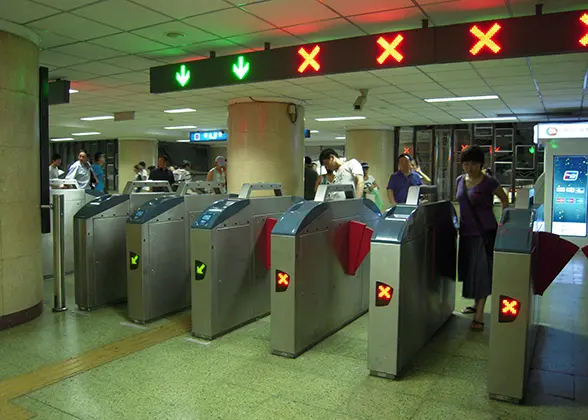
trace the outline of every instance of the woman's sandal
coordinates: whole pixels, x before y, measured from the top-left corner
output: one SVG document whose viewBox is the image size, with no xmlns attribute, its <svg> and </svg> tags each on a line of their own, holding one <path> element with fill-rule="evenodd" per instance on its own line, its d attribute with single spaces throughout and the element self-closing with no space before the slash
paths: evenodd
<svg viewBox="0 0 588 420">
<path fill-rule="evenodd" d="M 469 306 L 465 308 L 460 312 L 463 314 L 471 314 L 476 312 L 476 311 L 475 307 L 473 307 Z"/>
<path fill-rule="evenodd" d="M 471 330 L 474 331 L 483 331 L 484 329 L 484 322 L 480 322 L 475 320 L 473 320 L 471 326 Z"/>
</svg>

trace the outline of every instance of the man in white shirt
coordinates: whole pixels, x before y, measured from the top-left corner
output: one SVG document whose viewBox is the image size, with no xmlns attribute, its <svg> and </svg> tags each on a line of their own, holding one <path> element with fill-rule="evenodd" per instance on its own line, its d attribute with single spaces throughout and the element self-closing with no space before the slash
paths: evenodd
<svg viewBox="0 0 588 420">
<path fill-rule="evenodd" d="M 359 161 L 352 159 L 343 162 L 336 151 L 330 148 L 322 150 L 319 159 L 322 165 L 328 170 L 334 171 L 335 175 L 334 184 L 349 184 L 354 185 L 356 198 L 361 198 L 363 193 L 364 183 L 363 168 Z M 335 200 L 345 200 L 345 193 L 339 192 L 332 194 L 328 199 Z"/>
<path fill-rule="evenodd" d="M 85 151 L 81 150 L 78 155 L 78 160 L 70 166 L 66 179 L 74 179 L 78 182 L 80 189 L 91 189 L 92 171 L 90 165 L 89 166 L 87 155 Z"/>
<path fill-rule="evenodd" d="M 60 166 L 62 162 L 62 157 L 58 154 L 53 154 L 51 163 L 49 167 L 49 178 L 50 180 L 59 178 L 60 174 L 59 166 Z"/>
</svg>

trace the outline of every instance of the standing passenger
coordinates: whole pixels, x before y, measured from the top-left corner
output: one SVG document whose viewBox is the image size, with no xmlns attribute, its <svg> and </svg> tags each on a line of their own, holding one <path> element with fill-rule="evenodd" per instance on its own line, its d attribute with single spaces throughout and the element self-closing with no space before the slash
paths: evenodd
<svg viewBox="0 0 588 420">
<path fill-rule="evenodd" d="M 498 226 L 493 210 L 493 200 L 494 194 L 501 200 L 503 210 L 508 206 L 508 198 L 496 179 L 486 175 L 481 171 L 484 163 L 484 152 L 479 146 L 469 147 L 462 153 L 461 160 L 465 174 L 458 177 L 456 183 L 456 188 L 460 211 L 460 231 L 458 265 L 458 281 L 463 282 L 462 297 L 475 300 L 474 306 L 469 306 L 461 311 L 466 314 L 473 313 L 474 317 L 471 326 L 471 330 L 480 331 L 484 329 L 484 308 L 487 298 L 492 292 L 493 249 Z"/>
<path fill-rule="evenodd" d="M 315 187 L 317 184 L 318 174 L 314 167 L 315 165 L 310 157 L 306 155 L 305 159 L 304 178 L 304 200 L 313 200 L 315 195 Z"/>
<path fill-rule="evenodd" d="M 399 170 L 390 177 L 387 189 L 387 192 L 390 203 L 394 206 L 397 204 L 401 204 L 406 203 L 408 192 L 410 186 L 419 186 L 423 184 L 421 177 L 416 172 L 411 169 L 411 157 L 407 154 L 402 154 L 397 158 Z"/>
<path fill-rule="evenodd" d="M 322 151 L 319 158 L 320 162 L 327 170 L 331 170 L 335 172 L 334 184 L 349 184 L 354 185 L 356 198 L 361 198 L 363 194 L 364 181 L 363 178 L 363 169 L 360 163 L 355 159 L 351 159 L 343 162 L 335 150 L 328 148 Z M 345 199 L 345 194 L 341 192 L 331 194 L 333 195 L 329 198 L 334 200 Z"/>
<path fill-rule="evenodd" d="M 191 164 L 188 160 L 184 160 L 180 165 L 180 167 L 174 171 L 174 176 L 176 184 L 177 183 L 190 182 L 192 178 L 192 177 L 190 170 L 191 168 Z"/>
<path fill-rule="evenodd" d="M 431 178 L 422 171 L 417 157 L 414 157 L 411 161 L 411 167 L 414 172 L 421 177 L 422 181 L 426 184 L 430 184 L 431 182 Z"/>
<path fill-rule="evenodd" d="M 95 153 L 94 162 L 92 166 L 92 170 L 96 178 L 96 184 L 94 189 L 99 192 L 105 192 L 105 174 L 103 169 L 104 163 L 105 158 L 102 152 Z"/>
<path fill-rule="evenodd" d="M 95 177 L 92 172 L 92 168 L 88 162 L 87 154 L 84 150 L 80 150 L 78 154 L 78 160 L 70 166 L 66 179 L 75 179 L 81 189 L 91 189 L 95 183 Z"/>
<path fill-rule="evenodd" d="M 59 166 L 61 165 L 62 161 L 62 159 L 60 155 L 56 153 L 52 156 L 52 160 L 50 165 L 49 168 L 49 178 L 50 180 L 59 178 L 60 174 Z"/>
<path fill-rule="evenodd" d="M 207 181 L 212 182 L 217 182 L 221 184 L 221 193 L 226 195 L 227 189 L 227 171 L 225 158 L 222 156 L 217 156 L 215 160 L 215 166 L 208 172 L 207 177 Z"/>
<path fill-rule="evenodd" d="M 171 187 L 174 183 L 174 176 L 172 171 L 168 167 L 168 163 L 169 159 L 167 155 L 161 153 L 158 159 L 158 167 L 152 170 L 149 176 L 149 180 L 160 181 L 167 181 Z M 165 192 L 166 190 L 162 187 L 153 187 L 152 190 L 154 192 Z"/>
</svg>

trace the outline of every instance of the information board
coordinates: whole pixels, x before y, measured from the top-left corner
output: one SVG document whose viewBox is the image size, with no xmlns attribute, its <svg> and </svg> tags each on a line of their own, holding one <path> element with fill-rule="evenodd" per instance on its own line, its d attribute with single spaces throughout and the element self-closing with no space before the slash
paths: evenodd
<svg viewBox="0 0 588 420">
<path fill-rule="evenodd" d="M 588 183 L 588 156 L 569 156 L 555 155 L 554 163 L 552 233 L 565 236 L 587 237 L 587 229 L 588 197 L 587 193 Z"/>
</svg>

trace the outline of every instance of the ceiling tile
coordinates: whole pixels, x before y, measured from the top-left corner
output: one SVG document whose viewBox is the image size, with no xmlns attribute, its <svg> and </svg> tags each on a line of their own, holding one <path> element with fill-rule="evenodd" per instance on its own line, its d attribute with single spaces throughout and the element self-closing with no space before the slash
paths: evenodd
<svg viewBox="0 0 588 420">
<path fill-rule="evenodd" d="M 152 41 L 130 33 L 122 33 L 120 34 L 114 35 L 98 39 L 92 41 L 93 43 L 128 53 L 133 54 L 168 48 L 167 45 Z"/>
<path fill-rule="evenodd" d="M 300 44 L 302 41 L 289 33 L 279 29 L 275 29 L 273 30 L 258 32 L 250 34 L 246 34 L 228 38 L 229 40 L 250 48 L 258 50 L 263 49 L 266 42 L 270 43 L 272 48 L 276 48 Z"/>
<path fill-rule="evenodd" d="M 185 23 L 215 34 L 221 37 L 229 37 L 272 29 L 274 28 L 269 24 L 256 17 L 249 14 L 237 8 L 233 8 L 194 17 L 183 20 Z"/>
<path fill-rule="evenodd" d="M 155 10 L 169 16 L 179 19 L 206 13 L 231 7 L 234 7 L 221 0 L 195 0 L 191 1 L 181 0 L 131 0 L 151 9 Z"/>
<path fill-rule="evenodd" d="M 119 31 L 117 29 L 77 16 L 67 13 L 62 14 L 46 18 L 35 22 L 29 25 L 32 28 L 44 30 L 79 40 L 85 40 L 110 35 Z"/>
<path fill-rule="evenodd" d="M 296 6 L 293 8 L 291 0 L 274 0 L 269 2 L 255 3 L 242 8 L 253 14 L 269 22 L 278 27 L 282 27 L 307 23 L 339 17 L 336 13 L 315 0 L 296 0 Z"/>
<path fill-rule="evenodd" d="M 324 0 L 324 3 L 334 9 L 338 12 L 345 16 L 356 15 L 369 13 L 385 11 L 393 9 L 397 9 L 414 6 L 414 2 L 410 0 L 372 0 L 368 1 L 346 0 Z"/>
<path fill-rule="evenodd" d="M 427 14 L 436 26 L 493 19 L 508 18 L 509 14 L 506 6 L 504 0 L 458 0 L 454 1 L 449 1 L 437 2 L 430 4 L 424 1 L 419 1 L 423 9 Z"/>
<path fill-rule="evenodd" d="M 110 59 L 102 60 L 102 64 L 103 63 L 119 66 L 119 67 L 131 70 L 146 70 L 152 67 L 161 65 L 161 63 L 157 61 L 151 60 L 138 56 L 128 55 L 128 56 L 112 58 Z"/>
<path fill-rule="evenodd" d="M 49 50 L 44 50 L 40 52 L 39 60 L 41 64 L 46 64 L 51 65 L 57 67 L 67 67 L 71 65 L 82 63 L 89 60 L 82 58 L 60 53 Z"/>
<path fill-rule="evenodd" d="M 130 30 L 156 24 L 170 20 L 170 18 L 125 0 L 107 0 L 78 9 L 73 12 L 78 15 L 125 30 Z"/>
<path fill-rule="evenodd" d="M 91 3 L 95 3 L 97 0 L 35 0 L 36 3 L 40 3 L 62 10 L 67 11 L 71 9 L 87 5 Z"/>
<path fill-rule="evenodd" d="M 70 68 L 62 68 L 54 71 L 50 73 L 50 79 L 55 79 L 60 78 L 72 81 L 82 81 L 89 80 L 100 76 L 92 73 L 77 71 Z"/>
<path fill-rule="evenodd" d="M 155 41 L 161 42 L 171 46 L 181 47 L 181 46 L 213 40 L 219 38 L 216 36 L 181 22 L 175 21 L 133 31 L 133 33 Z M 172 38 L 166 35 L 167 33 L 183 33 L 185 36 L 177 38 Z"/>
<path fill-rule="evenodd" d="M 127 85 L 130 83 L 116 78 L 110 77 L 100 77 L 92 79 L 89 83 L 87 84 L 92 85 L 99 87 L 107 87 L 109 88 L 122 86 Z"/>
<path fill-rule="evenodd" d="M 169 48 L 167 49 L 159 50 L 143 53 L 140 56 L 149 59 L 156 60 L 162 65 L 165 63 L 173 63 L 191 61 L 204 58 L 189 52 L 183 49 L 177 48 Z"/>
<path fill-rule="evenodd" d="M 59 10 L 39 4 L 33 2 L 28 0 L 19 0 L 18 2 L 12 1 L 0 1 L 0 14 L 1 18 L 10 21 L 21 24 L 46 17 L 52 15 L 60 13 L 60 10 Z"/>
<path fill-rule="evenodd" d="M 346 38 L 365 35 L 360 29 L 353 25 L 343 18 L 338 18 L 324 21 L 299 25 L 291 26 L 283 28 L 286 31 L 302 39 L 306 42 L 318 42 L 332 40 L 342 38 Z"/>
<path fill-rule="evenodd" d="M 78 71 L 94 73 L 102 76 L 106 76 L 119 73 L 123 73 L 127 70 L 122 68 L 101 62 L 96 61 L 96 62 L 89 63 L 73 66 L 71 66 L 72 69 Z"/>
<path fill-rule="evenodd" d="M 481 81 L 481 80 L 477 73 L 472 68 L 468 70 L 462 70 L 458 71 L 446 72 L 428 73 L 429 76 L 434 80 L 440 83 L 450 81 L 463 81 L 467 80 L 476 81 Z"/>
<path fill-rule="evenodd" d="M 69 45 L 51 49 L 51 51 L 55 51 L 89 59 L 98 60 L 119 56 L 123 54 L 119 51 L 114 50 L 97 45 L 92 44 L 87 42 L 82 42 Z"/>
<path fill-rule="evenodd" d="M 349 20 L 367 32 L 373 34 L 418 28 L 421 27 L 421 20 L 425 17 L 416 6 L 411 8 L 407 8 L 354 16 L 349 18 Z"/>
<path fill-rule="evenodd" d="M 47 31 L 39 30 L 35 30 L 36 34 L 37 32 L 41 38 L 41 43 L 39 48 L 44 49 L 52 48 L 58 46 L 77 42 L 77 40 L 57 34 Z"/>
<path fill-rule="evenodd" d="M 252 50 L 248 48 L 238 45 L 230 40 L 224 39 L 220 39 L 210 42 L 200 43 L 186 46 L 182 48 L 191 53 L 206 57 L 209 57 L 211 51 L 215 51 L 218 56 L 249 52 Z"/>
<path fill-rule="evenodd" d="M 134 84 L 143 83 L 147 84 L 148 88 L 149 78 L 149 72 L 134 71 L 128 73 L 118 74 L 112 77 L 114 78 L 127 81 Z"/>
</svg>

